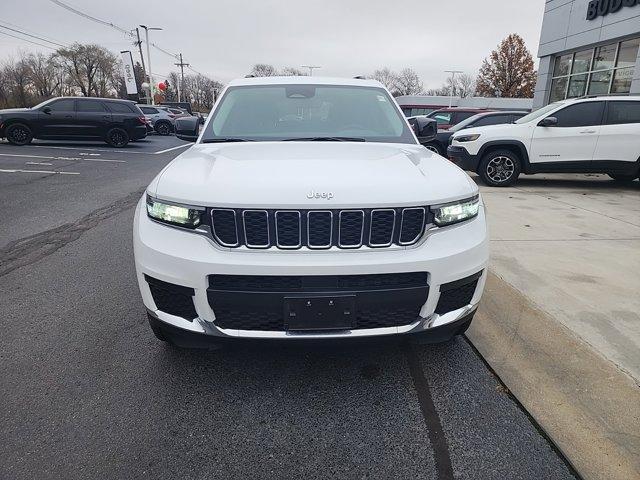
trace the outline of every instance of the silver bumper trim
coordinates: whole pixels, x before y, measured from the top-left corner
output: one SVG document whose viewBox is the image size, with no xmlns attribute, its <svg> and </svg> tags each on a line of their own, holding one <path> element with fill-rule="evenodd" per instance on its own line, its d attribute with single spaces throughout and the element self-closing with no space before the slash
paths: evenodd
<svg viewBox="0 0 640 480">
<path fill-rule="evenodd" d="M 394 327 L 306 333 L 302 332 L 268 331 L 222 329 L 201 318 L 197 318 L 191 321 L 157 310 L 153 311 L 153 315 L 161 321 L 178 328 L 192 332 L 219 337 L 238 338 L 273 339 L 323 339 L 369 337 L 416 333 L 443 326 L 454 322 L 473 312 L 478 306 L 477 302 L 442 315 L 435 313 L 426 318 L 422 318 L 408 325 Z"/>
</svg>

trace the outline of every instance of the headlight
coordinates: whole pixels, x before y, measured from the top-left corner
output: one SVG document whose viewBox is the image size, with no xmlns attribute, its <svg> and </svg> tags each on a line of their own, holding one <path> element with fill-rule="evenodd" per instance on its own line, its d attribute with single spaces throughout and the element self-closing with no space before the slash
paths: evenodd
<svg viewBox="0 0 640 480">
<path fill-rule="evenodd" d="M 467 220 L 477 216 L 479 209 L 479 195 L 472 198 L 437 206 L 432 208 L 436 225 L 441 226 L 449 225 Z"/>
<path fill-rule="evenodd" d="M 471 134 L 469 135 L 462 135 L 454 138 L 455 141 L 460 142 L 471 142 L 477 140 L 480 136 L 480 134 Z"/>
<path fill-rule="evenodd" d="M 201 215 L 205 210 L 202 208 L 173 204 L 157 200 L 147 195 L 146 203 L 148 216 L 156 220 L 166 223 L 187 228 L 196 228 L 201 222 Z"/>
</svg>

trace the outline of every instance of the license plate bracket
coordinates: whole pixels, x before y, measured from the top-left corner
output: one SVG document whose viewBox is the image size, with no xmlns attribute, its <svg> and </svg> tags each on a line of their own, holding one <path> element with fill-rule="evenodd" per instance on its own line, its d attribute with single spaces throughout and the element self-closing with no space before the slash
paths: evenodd
<svg viewBox="0 0 640 480">
<path fill-rule="evenodd" d="M 317 296 L 297 296 L 284 298 L 284 316 L 286 329 L 291 331 L 330 330 L 344 330 L 353 328 L 355 317 L 355 295 L 335 295 L 331 296 L 319 295 Z"/>
</svg>

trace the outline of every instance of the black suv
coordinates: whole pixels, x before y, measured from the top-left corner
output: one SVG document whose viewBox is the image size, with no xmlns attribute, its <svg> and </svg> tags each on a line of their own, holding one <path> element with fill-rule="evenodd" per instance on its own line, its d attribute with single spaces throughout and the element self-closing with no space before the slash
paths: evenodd
<svg viewBox="0 0 640 480">
<path fill-rule="evenodd" d="M 125 147 L 128 142 L 144 138 L 147 134 L 146 119 L 134 101 L 87 97 L 57 97 L 30 108 L 0 110 L 0 138 L 5 137 L 9 143 L 16 145 L 25 145 L 31 142 L 33 138 L 56 140 L 102 140 L 115 147 Z"/>
</svg>

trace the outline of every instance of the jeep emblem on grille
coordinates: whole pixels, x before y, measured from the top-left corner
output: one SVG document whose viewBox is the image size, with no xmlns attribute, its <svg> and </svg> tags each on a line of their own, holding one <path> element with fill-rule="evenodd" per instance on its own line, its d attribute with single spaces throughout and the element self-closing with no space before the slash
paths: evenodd
<svg viewBox="0 0 640 480">
<path fill-rule="evenodd" d="M 309 199 L 324 199 L 331 200 L 334 196 L 333 192 L 317 192 L 313 190 L 311 190 L 307 195 L 308 200 Z"/>
</svg>

